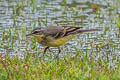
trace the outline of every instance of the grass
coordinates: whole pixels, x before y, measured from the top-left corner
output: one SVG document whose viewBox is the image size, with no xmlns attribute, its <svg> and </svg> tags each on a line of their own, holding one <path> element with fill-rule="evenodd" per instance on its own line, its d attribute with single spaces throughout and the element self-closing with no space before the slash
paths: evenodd
<svg viewBox="0 0 120 80">
<path fill-rule="evenodd" d="M 67 59 L 65 55 L 63 59 L 57 58 L 59 59 L 54 59 L 46 61 L 45 61 L 41 58 L 39 58 L 36 54 L 36 56 L 31 53 L 27 53 L 24 59 L 19 59 L 18 57 L 14 57 L 10 58 L 9 56 L 1 56 L 0 59 L 0 78 L 2 80 L 8 80 L 6 79 L 13 80 L 15 79 L 20 80 L 41 80 L 49 80 L 47 79 L 56 80 L 62 80 L 60 79 L 68 80 L 72 80 L 74 79 L 81 80 L 85 79 L 90 80 L 113 80 L 120 79 L 119 75 L 120 73 L 120 64 L 115 64 L 116 68 L 109 68 L 108 65 L 109 62 L 105 60 L 102 60 L 102 58 L 97 59 L 99 60 L 94 60 L 94 58 L 88 58 L 85 56 L 81 56 L 79 53 L 78 55 L 73 57 L 69 56 Z"/>
<path fill-rule="evenodd" d="M 1 55 L 0 58 L 0 79 L 3 80 L 8 80 L 6 79 L 13 80 L 36 80 L 49 80 L 47 79 L 56 80 L 62 80 L 60 79 L 67 80 L 74 80 L 72 79 L 79 80 L 102 80 L 113 80 L 120 79 L 119 75 L 120 73 L 120 63 L 119 65 L 120 60 L 118 58 L 116 62 L 116 59 L 117 55 L 111 54 L 115 52 L 114 51 L 109 53 L 109 47 L 108 49 L 109 45 L 112 49 L 115 49 L 114 43 L 110 40 L 109 39 L 109 43 L 105 43 L 107 42 L 102 38 L 106 35 L 109 28 L 107 25 L 106 27 L 103 34 L 101 34 L 101 36 L 99 40 L 101 40 L 102 41 L 96 44 L 95 45 L 95 40 L 92 40 L 90 43 L 91 50 L 89 54 L 87 53 L 89 52 L 87 48 L 84 50 L 79 50 L 75 45 L 74 48 L 76 52 L 74 56 L 69 56 L 73 54 L 71 51 L 68 56 L 66 55 L 61 58 L 61 56 L 60 55 L 57 59 L 53 57 L 51 59 L 51 55 L 45 55 L 43 59 L 43 57 L 40 58 L 38 53 L 42 54 L 42 51 L 32 53 L 31 50 L 27 50 L 27 48 L 25 48 L 25 52 L 23 52 L 24 58 L 22 59 L 18 57 L 20 56 L 9 56 L 9 52 L 6 56 Z M 1 43 L 1 47 L 7 50 L 11 47 L 12 51 L 16 45 L 15 40 L 19 40 L 20 39 L 20 35 L 23 37 L 22 40 L 26 39 L 24 37 L 26 33 L 27 27 L 23 26 L 25 27 L 23 27 L 19 29 L 20 33 L 18 33 L 16 29 L 10 28 L 9 27 L 8 32 L 6 31 L 3 32 L 2 36 L 2 40 L 3 42 L 7 40 L 10 41 L 7 45 Z M 39 51 L 39 50 L 34 39 L 32 39 L 29 44 L 31 44 L 31 49 L 34 50 Z M 104 54 L 102 56 L 102 50 L 106 50 Z M 80 45 L 83 45 L 83 42 L 80 42 Z M 109 59 L 109 57 L 114 57 L 111 59 Z M 109 65 L 113 62 L 115 62 L 111 65 Z M 46 58 L 47 58 L 47 60 L 43 60 Z"/>
<path fill-rule="evenodd" d="M 47 54 L 43 57 L 39 57 L 39 53 L 41 55 L 43 49 L 36 45 L 37 44 L 35 40 L 33 39 L 29 41 L 25 37 L 26 33 L 30 30 L 36 27 L 38 22 L 38 25 L 43 26 L 41 25 L 47 26 L 51 19 L 50 20 L 48 19 L 50 14 L 48 9 L 47 3 L 40 4 L 40 7 L 37 7 L 37 0 L 29 0 L 31 1 L 22 0 L 21 2 L 17 1 L 16 5 L 12 5 L 9 10 L 12 10 L 11 16 L 13 24 L 12 26 L 7 29 L 3 29 L 1 36 L 0 49 L 3 49 L 6 54 L 6 55 L 2 54 L 2 52 L 0 52 L 0 80 L 119 80 L 120 78 L 120 63 L 119 54 L 117 54 L 119 50 L 119 46 L 120 42 L 119 38 L 120 30 L 120 20 L 118 16 L 115 20 L 114 23 L 110 24 L 110 23 L 104 26 L 102 26 L 104 29 L 103 33 L 99 34 L 95 34 L 95 36 L 99 36 L 98 39 L 89 39 L 89 34 L 84 34 L 86 35 L 82 36 L 81 41 L 73 40 L 77 41 L 79 46 L 81 46 L 82 50 L 78 48 L 77 48 L 76 44 L 73 48 L 75 49 L 75 53 L 71 51 L 69 51 L 69 49 L 64 49 L 66 53 L 60 53 L 66 54 L 61 57 L 60 55 L 59 58 L 53 58 L 55 57 L 48 54 Z M 89 14 L 96 15 L 96 17 L 92 18 L 96 20 L 88 19 L 85 18 L 90 18 L 84 15 L 80 15 L 79 10 L 83 10 L 83 13 L 85 10 L 89 10 L 89 8 L 79 8 L 67 6 L 67 2 L 66 0 L 62 0 L 64 6 L 61 6 L 62 9 L 58 8 L 54 8 L 60 12 L 61 10 L 63 15 L 52 15 L 52 17 L 56 19 L 53 21 L 59 24 L 61 23 L 67 25 L 71 25 L 76 26 L 85 25 L 86 27 L 85 22 L 90 27 L 89 22 L 96 25 L 101 26 L 102 22 L 102 20 L 105 25 L 104 20 L 107 17 L 101 16 L 102 11 L 101 6 L 94 4 L 88 3 L 90 4 L 84 3 L 85 5 L 90 7 L 93 11 L 93 13 L 86 13 L 84 14 L 91 15 Z M 27 18 L 31 20 L 26 27 L 23 22 L 23 26 L 18 26 L 19 22 L 18 18 L 22 16 L 23 18 L 21 22 L 27 21 L 24 18 L 26 18 L 30 8 L 32 12 L 31 15 L 33 14 L 35 16 L 36 12 L 38 15 L 37 11 L 42 10 L 39 14 L 41 15 L 43 10 L 46 13 L 38 17 L 38 19 L 34 18 Z M 117 37 L 116 39 L 112 39 L 113 37 L 110 31 L 113 31 L 114 36 L 118 36 Z M 28 12 L 25 16 L 23 15 L 28 6 L 29 7 Z M 13 54 L 19 54 L 17 55 L 19 56 L 10 56 L 11 52 L 12 50 Z M 117 7 L 113 7 L 111 8 L 110 5 L 108 5 L 112 11 L 113 10 Z M 11 5 L 10 0 L 8 0 L 8 7 Z M 111 25 L 113 26 L 112 28 L 116 29 L 115 31 L 111 29 Z M 23 57 L 22 59 L 19 55 L 22 53 Z M 115 17 L 112 12 L 112 14 L 108 16 L 111 16 Z M 78 22 L 78 24 L 75 23 L 76 19 Z M 24 50 L 23 51 L 19 49 L 21 49 L 21 46 Z M 84 21 L 84 20 L 88 20 L 88 23 Z M 0 0 L 1 4 L 3 0 Z M 84 46 L 85 42 L 87 46 Z M 17 52 L 14 52 L 17 48 Z M 69 53 L 67 53 L 67 50 L 68 50 Z M 30 44 L 30 48 L 28 47 Z M 90 46 L 90 50 L 88 49 Z M 50 9 L 52 12 L 51 7 Z M 108 20 L 105 21 L 108 22 Z M 48 59 L 46 60 L 43 59 Z"/>
</svg>

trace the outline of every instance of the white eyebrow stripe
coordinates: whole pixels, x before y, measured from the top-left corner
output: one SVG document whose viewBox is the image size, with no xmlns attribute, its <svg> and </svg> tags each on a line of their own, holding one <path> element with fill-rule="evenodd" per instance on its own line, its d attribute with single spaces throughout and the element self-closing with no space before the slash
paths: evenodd
<svg viewBox="0 0 120 80">
<path fill-rule="evenodd" d="M 38 32 L 42 31 L 40 30 L 35 30 L 33 31 L 31 32 L 33 33 L 37 31 Z"/>
<path fill-rule="evenodd" d="M 33 30 L 36 31 L 41 31 L 41 29 L 35 29 L 37 30 Z"/>
</svg>

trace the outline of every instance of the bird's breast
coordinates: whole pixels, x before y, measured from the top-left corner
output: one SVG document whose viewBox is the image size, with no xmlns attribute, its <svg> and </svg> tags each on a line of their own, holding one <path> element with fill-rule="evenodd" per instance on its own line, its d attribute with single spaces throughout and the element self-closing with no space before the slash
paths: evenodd
<svg viewBox="0 0 120 80">
<path fill-rule="evenodd" d="M 46 42 L 46 46 L 57 47 L 63 44 L 72 38 L 73 38 L 73 35 L 68 35 L 70 36 L 63 37 L 56 39 L 49 39 L 51 40 L 47 39 L 50 41 Z"/>
<path fill-rule="evenodd" d="M 37 40 L 40 44 L 44 46 L 57 47 L 63 44 L 74 37 L 73 35 L 68 35 L 70 36 L 63 37 L 56 39 L 55 39 L 50 36 L 47 36 L 44 40 L 43 36 L 36 36 Z"/>
</svg>

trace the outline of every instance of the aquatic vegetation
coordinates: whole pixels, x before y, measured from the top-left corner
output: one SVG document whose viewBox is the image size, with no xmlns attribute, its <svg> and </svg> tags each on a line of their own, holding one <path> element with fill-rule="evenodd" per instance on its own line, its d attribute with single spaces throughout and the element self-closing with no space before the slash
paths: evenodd
<svg viewBox="0 0 120 80">
<path fill-rule="evenodd" d="M 49 80 L 47 79 L 54 80 L 69 80 L 73 79 L 78 80 L 120 80 L 120 60 L 119 56 L 120 52 L 120 42 L 119 38 L 120 30 L 120 14 L 116 14 L 119 10 L 119 1 L 115 0 L 111 1 L 104 0 L 95 2 L 96 1 L 86 1 L 80 2 L 74 1 L 68 2 L 67 0 L 63 0 L 59 1 L 59 0 L 52 1 L 46 0 L 48 1 L 42 0 L 27 0 L 15 1 L 7 0 L 9 1 L 0 0 L 0 80 L 27 80 Z M 58 51 L 56 48 L 51 48 L 53 52 L 48 51 L 46 55 L 42 56 L 44 48 L 39 45 L 34 38 L 29 39 L 24 36 L 34 28 L 38 26 L 46 26 L 52 23 L 61 26 L 69 25 L 72 26 L 79 26 L 85 28 L 97 28 L 102 30 L 100 32 L 92 33 L 88 33 L 82 34 L 74 39 L 65 44 L 66 45 L 61 46 L 63 50 L 58 58 L 54 58 Z"/>
<path fill-rule="evenodd" d="M 119 16 L 116 20 L 115 18 L 115 21 L 117 25 L 117 26 L 119 29 L 120 31 L 120 21 Z"/>
</svg>

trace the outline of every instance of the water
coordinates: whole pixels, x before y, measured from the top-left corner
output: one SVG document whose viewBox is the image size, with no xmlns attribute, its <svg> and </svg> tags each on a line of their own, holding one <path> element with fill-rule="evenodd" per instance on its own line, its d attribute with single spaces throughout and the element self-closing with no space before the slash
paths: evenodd
<svg viewBox="0 0 120 80">
<path fill-rule="evenodd" d="M 53 1 L 47 0 L 22 0 L 18 1 L 14 0 L 0 0 L 0 53 L 3 55 L 17 55 L 15 56 L 23 57 L 27 52 L 28 51 L 34 53 L 43 51 L 43 47 L 39 44 L 33 40 L 29 39 L 25 37 L 25 34 L 29 33 L 31 30 L 38 26 L 42 26 L 43 27 L 51 24 L 56 25 L 63 26 L 61 25 L 74 26 L 81 26 L 85 29 L 96 28 L 100 29 L 103 31 L 92 33 L 82 34 L 78 36 L 70 41 L 65 45 L 61 46 L 63 51 L 62 51 L 61 55 L 67 55 L 72 52 L 73 56 L 76 54 L 73 54 L 74 53 L 76 52 L 75 47 L 83 54 L 80 55 L 84 55 L 89 54 L 86 56 L 90 57 L 92 50 L 96 53 L 96 59 L 102 56 L 107 57 L 111 58 L 110 59 L 114 58 L 114 54 L 115 55 L 115 59 L 116 61 L 119 57 L 120 51 L 120 47 L 119 32 L 118 28 L 115 22 L 115 18 L 117 18 L 120 11 L 118 8 L 119 4 L 117 0 L 116 1 L 110 0 L 73 0 L 75 1 L 70 0 L 66 0 L 66 3 L 61 0 L 51 0 Z M 53 52 L 57 53 L 57 49 L 56 48 L 52 48 Z M 89 46 L 91 45 L 93 41 L 93 47 Z"/>
</svg>

